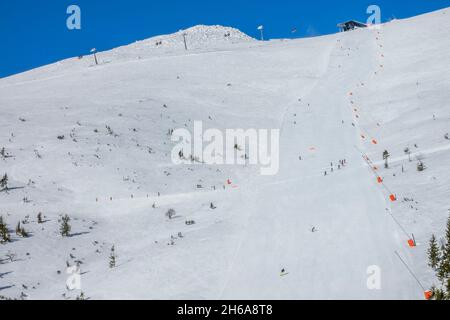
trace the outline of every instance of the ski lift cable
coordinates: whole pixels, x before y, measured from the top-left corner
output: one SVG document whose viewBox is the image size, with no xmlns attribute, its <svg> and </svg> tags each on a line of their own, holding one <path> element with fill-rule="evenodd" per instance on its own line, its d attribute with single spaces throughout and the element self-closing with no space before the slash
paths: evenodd
<svg viewBox="0 0 450 320">
<path fill-rule="evenodd" d="M 395 253 L 402 263 L 406 268 L 408 271 L 416 281 L 419 285 L 421 289 L 425 292 L 426 290 L 422 283 L 421 282 L 415 274 L 404 260 L 396 250 Z"/>
<path fill-rule="evenodd" d="M 389 213 L 389 214 L 394 221 L 399 227 L 409 240 L 410 236 L 410 232 L 409 234 L 406 230 L 394 216 L 390 210 Z M 372 167 L 371 164 L 371 160 L 367 158 L 356 146 L 354 146 L 356 150 L 357 150 L 361 153 L 362 153 L 362 157 L 367 164 L 368 164 L 371 171 L 375 176 L 376 178 L 380 177 L 378 175 Z M 382 186 L 390 193 L 388 194 L 392 194 L 391 190 L 386 186 L 384 182 L 383 181 Z"/>
<path fill-rule="evenodd" d="M 409 234 L 405 229 L 400 223 L 394 216 L 391 211 L 390 209 L 389 212 L 389 213 L 391 217 L 394 221 L 404 233 L 407 237 L 409 240 L 410 236 L 410 232 Z"/>
</svg>

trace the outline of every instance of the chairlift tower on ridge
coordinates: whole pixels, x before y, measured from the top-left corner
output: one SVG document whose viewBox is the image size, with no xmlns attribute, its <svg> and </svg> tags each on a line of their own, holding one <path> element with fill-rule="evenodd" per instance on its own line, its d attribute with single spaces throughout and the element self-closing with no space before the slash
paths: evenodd
<svg viewBox="0 0 450 320">
<path fill-rule="evenodd" d="M 264 41 L 264 27 L 265 26 L 261 25 L 257 28 L 260 32 L 261 34 L 261 41 Z"/>
<path fill-rule="evenodd" d="M 95 62 L 97 66 L 98 64 L 98 62 L 96 54 L 97 53 L 97 49 L 95 48 L 91 49 L 90 51 L 94 56 Z"/>
</svg>

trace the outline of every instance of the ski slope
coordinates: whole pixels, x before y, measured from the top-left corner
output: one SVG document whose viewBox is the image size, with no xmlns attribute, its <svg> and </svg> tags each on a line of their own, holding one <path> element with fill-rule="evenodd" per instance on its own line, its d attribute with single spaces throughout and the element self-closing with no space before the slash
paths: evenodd
<svg viewBox="0 0 450 320">
<path fill-rule="evenodd" d="M 12 231 L 20 220 L 32 236 L 23 239 L 14 234 L 12 243 L 0 246 L 0 297 L 34 299 L 74 299 L 82 292 L 91 299 L 421 299 L 434 280 L 426 261 L 427 242 L 432 233 L 442 236 L 448 212 L 450 141 L 443 136 L 450 131 L 450 39 L 449 9 L 405 20 L 395 20 L 380 27 L 308 39 L 257 41 L 232 28 L 199 26 L 171 35 L 157 37 L 98 54 L 100 64 L 95 67 L 92 56 L 71 59 L 0 80 L 0 144 L 12 157 L 0 160 L 0 174 L 8 173 L 11 187 L 21 188 L 0 193 L 0 212 Z M 193 127 L 193 122 L 200 120 L 209 128 L 280 129 L 280 172 L 274 176 L 261 176 L 257 166 L 173 165 L 170 155 L 174 144 L 167 133 L 172 129 Z M 67 291 L 65 268 L 78 262 L 81 268 L 81 290 Z M 368 289 L 368 267 L 377 266 L 381 272 L 381 289 Z M 71 216 L 72 236 L 64 239 L 58 233 L 62 213 Z M 111 270 L 108 265 L 111 245 L 116 247 L 118 265 Z M 382 154 L 385 149 L 391 153 L 390 169 L 384 169 Z M 419 157 L 428 168 L 420 173 L 415 169 Z M 367 156 L 379 169 L 374 173 L 362 157 Z M 169 221 L 164 214 L 173 207 L 177 216 Z M 413 249 L 407 245 L 413 233 L 418 245 Z M 36 217 L 42 211 L 46 222 L 38 225 Z M 186 31 L 189 49 L 185 51 L 182 34 Z M 384 187 L 376 182 L 376 175 L 384 178 Z M 412 163 L 403 150 L 410 147 Z M 8 252 L 17 255 L 11 262 L 6 257 Z M 397 196 L 397 202 L 388 200 L 391 192 Z M 338 170 L 340 159 L 347 163 Z"/>
</svg>

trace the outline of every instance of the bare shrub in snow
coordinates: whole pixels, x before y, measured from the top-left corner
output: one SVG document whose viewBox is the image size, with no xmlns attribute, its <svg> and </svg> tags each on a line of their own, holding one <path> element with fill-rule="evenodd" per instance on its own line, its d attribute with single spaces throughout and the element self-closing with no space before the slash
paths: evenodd
<svg viewBox="0 0 450 320">
<path fill-rule="evenodd" d="M 14 262 L 17 256 L 16 254 L 10 251 L 9 250 L 5 256 L 7 257 L 7 258 L 11 263 Z"/>
<path fill-rule="evenodd" d="M 411 156 L 411 152 L 410 148 L 405 148 L 404 153 L 409 156 L 408 157 L 409 162 L 410 162 L 412 161 Z"/>
<path fill-rule="evenodd" d="M 118 134 L 115 133 L 112 128 L 108 125 L 104 126 L 106 127 L 108 134 L 109 135 L 116 137 L 118 137 Z"/>
<path fill-rule="evenodd" d="M 423 172 L 426 168 L 423 162 L 420 161 L 417 165 L 417 169 L 419 172 Z"/>
<path fill-rule="evenodd" d="M 13 157 L 7 153 L 5 148 L 3 146 L 0 150 L 0 157 L 4 160 L 8 158 L 9 158 Z"/>
<path fill-rule="evenodd" d="M 176 211 L 174 209 L 170 209 L 166 212 L 165 216 L 171 220 L 176 214 Z"/>
<path fill-rule="evenodd" d="M 110 268 L 114 268 L 116 265 L 116 259 L 117 257 L 115 251 L 115 246 L 113 245 L 111 249 L 109 260 L 109 266 Z"/>
</svg>

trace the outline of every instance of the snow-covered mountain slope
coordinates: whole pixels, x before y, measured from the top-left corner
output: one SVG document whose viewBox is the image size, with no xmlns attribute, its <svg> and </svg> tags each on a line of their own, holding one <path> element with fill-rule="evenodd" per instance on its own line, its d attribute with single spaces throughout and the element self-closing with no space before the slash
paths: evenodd
<svg viewBox="0 0 450 320">
<path fill-rule="evenodd" d="M 193 27 L 192 45 L 186 52 L 181 34 L 152 39 L 98 54 L 100 65 L 95 66 L 93 56 L 66 60 L 0 81 L 0 144 L 11 157 L 0 160 L 0 174 L 7 173 L 13 190 L 0 193 L 0 212 L 12 230 L 20 220 L 29 220 L 23 225 L 30 234 L 29 239 L 13 235 L 13 242 L 0 246 L 0 296 L 54 299 L 75 298 L 81 290 L 67 291 L 65 267 L 80 262 L 82 291 L 91 299 L 189 299 L 260 298 L 283 299 L 423 299 L 423 290 L 398 257 L 402 257 L 426 290 L 434 280 L 426 265 L 426 244 L 432 233 L 442 235 L 448 211 L 450 141 L 443 137 L 450 130 L 449 85 L 450 13 L 448 9 L 415 18 L 388 23 L 379 30 L 369 29 L 303 40 L 257 42 L 230 28 L 231 37 L 222 37 L 223 27 Z M 258 167 L 249 166 L 172 165 L 170 130 L 184 127 L 191 130 L 198 119 L 209 128 L 280 128 L 280 170 L 277 176 L 262 177 Z M 367 282 L 371 265 L 381 269 L 381 290 L 368 290 Z M 58 231 L 62 214 L 71 216 L 71 237 L 62 238 Z M 110 249 L 114 245 L 118 256 L 116 268 L 109 268 Z M 391 153 L 391 169 L 383 169 L 382 151 Z M 362 157 L 369 157 L 379 168 L 375 174 Z M 428 168 L 420 173 L 416 169 L 418 155 Z M 410 249 L 406 243 L 414 232 L 418 246 Z M 166 218 L 165 213 L 172 208 L 178 213 L 174 219 Z M 45 216 L 43 225 L 36 222 L 39 211 Z M 385 187 L 377 183 L 376 174 L 384 178 Z M 396 193 L 397 202 L 389 202 L 389 193 Z M 407 146 L 412 152 L 412 163 L 404 151 Z M 12 262 L 6 258 L 9 252 L 16 255 Z M 338 170 L 340 159 L 348 162 Z M 280 278 L 281 268 L 289 274 Z"/>
</svg>

